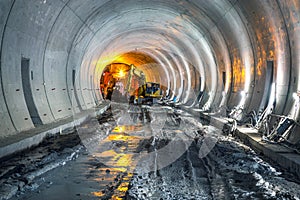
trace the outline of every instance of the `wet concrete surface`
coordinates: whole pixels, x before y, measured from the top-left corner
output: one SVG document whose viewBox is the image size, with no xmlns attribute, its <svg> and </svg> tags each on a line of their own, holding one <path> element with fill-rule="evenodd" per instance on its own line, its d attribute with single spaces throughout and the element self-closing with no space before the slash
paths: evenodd
<svg viewBox="0 0 300 200">
<path fill-rule="evenodd" d="M 158 199 L 300 199 L 300 186 L 292 176 L 287 177 L 278 170 L 266 162 L 253 151 L 232 138 L 221 134 L 211 134 L 207 137 L 210 132 L 217 133 L 221 131 L 208 126 L 203 126 L 189 114 L 169 108 L 158 108 L 167 110 L 163 114 L 154 109 L 157 119 L 151 112 L 147 113 L 142 112 L 140 108 L 124 108 L 131 111 L 125 119 L 119 119 L 124 115 L 122 106 L 117 105 L 96 119 L 92 119 L 71 134 L 50 138 L 39 146 L 1 162 L 1 189 L 1 199 L 30 199 L 34 200 L 43 199 Z M 181 154 L 174 158 L 174 163 L 170 158 L 174 152 Z M 148 122 L 159 120 L 152 124 Z"/>
</svg>

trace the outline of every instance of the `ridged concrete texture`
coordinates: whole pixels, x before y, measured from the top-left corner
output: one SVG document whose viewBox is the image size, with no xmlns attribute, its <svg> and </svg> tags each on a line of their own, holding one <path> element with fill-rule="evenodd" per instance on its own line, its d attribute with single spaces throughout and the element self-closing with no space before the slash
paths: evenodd
<svg viewBox="0 0 300 200">
<path fill-rule="evenodd" d="M 268 101 L 276 102 L 274 113 L 288 115 L 297 121 L 299 117 L 298 100 L 293 98 L 293 94 L 300 90 L 299 70 L 300 66 L 300 4 L 298 0 L 273 1 L 250 0 L 150 0 L 100 0 L 0 0 L 0 40 L 1 44 L 0 87 L 0 139 L 19 134 L 23 131 L 66 118 L 91 108 L 100 103 L 102 99 L 99 89 L 99 82 L 103 68 L 113 62 L 122 62 L 135 65 L 144 71 L 149 80 L 159 82 L 172 91 L 172 97 L 176 96 L 184 104 L 198 106 L 206 110 L 224 106 L 230 109 L 236 106 L 244 107 L 247 112 L 264 108 Z M 267 65 L 273 69 L 274 99 L 264 96 L 266 86 L 270 85 L 266 78 L 269 73 Z M 196 99 L 200 92 L 204 92 L 203 99 Z"/>
</svg>

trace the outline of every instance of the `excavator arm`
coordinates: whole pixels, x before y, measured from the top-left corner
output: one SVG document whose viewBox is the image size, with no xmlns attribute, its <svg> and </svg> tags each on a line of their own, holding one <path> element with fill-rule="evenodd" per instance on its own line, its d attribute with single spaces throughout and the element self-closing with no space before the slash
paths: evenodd
<svg viewBox="0 0 300 200">
<path fill-rule="evenodd" d="M 138 78 L 139 86 L 140 86 L 144 85 L 146 81 L 145 76 L 143 72 L 144 71 L 142 71 L 138 69 L 132 64 L 130 65 L 130 69 L 129 71 L 127 84 L 125 89 L 127 93 L 131 93 L 130 92 L 132 85 L 132 81 L 134 77 L 134 76 Z"/>
</svg>

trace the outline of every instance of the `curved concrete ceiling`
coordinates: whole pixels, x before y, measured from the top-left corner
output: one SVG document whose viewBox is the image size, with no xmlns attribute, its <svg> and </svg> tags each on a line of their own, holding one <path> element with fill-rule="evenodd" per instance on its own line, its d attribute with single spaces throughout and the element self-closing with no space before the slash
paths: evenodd
<svg viewBox="0 0 300 200">
<path fill-rule="evenodd" d="M 117 61 L 135 65 L 145 71 L 149 80 L 160 82 L 173 92 L 172 99 L 175 95 L 183 103 L 193 106 L 200 105 L 202 109 L 208 110 L 223 106 L 231 109 L 236 106 L 244 107 L 248 113 L 252 110 L 259 111 L 269 101 L 276 101 L 274 113 L 288 115 L 295 119 L 299 117 L 298 100 L 292 96 L 300 90 L 299 72 L 300 64 L 300 22 L 300 4 L 298 0 L 275 1 L 245 0 L 154 0 L 150 1 L 142 0 L 99 0 L 1 0 L 0 5 L 1 67 L 0 107 L 2 136 L 7 136 L 37 126 L 29 111 L 33 106 L 43 125 L 58 120 L 93 107 L 102 100 L 99 88 L 99 80 L 106 65 Z M 264 97 L 267 72 L 267 63 L 274 63 L 274 99 Z M 29 89 L 24 87 L 25 70 L 26 61 L 29 68 Z M 200 92 L 204 92 L 203 98 L 197 99 Z"/>
</svg>

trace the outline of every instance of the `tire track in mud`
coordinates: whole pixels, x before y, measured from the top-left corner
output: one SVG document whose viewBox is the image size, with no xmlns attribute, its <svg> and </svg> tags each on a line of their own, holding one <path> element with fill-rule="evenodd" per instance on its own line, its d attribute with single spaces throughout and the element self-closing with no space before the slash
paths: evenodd
<svg viewBox="0 0 300 200">
<path fill-rule="evenodd" d="M 222 176 L 222 175 L 217 173 L 215 164 L 212 162 L 211 162 L 209 158 L 205 157 L 203 160 L 205 168 L 207 171 L 210 189 L 210 194 L 211 192 L 212 199 L 217 200 L 221 199 L 228 200 L 234 199 L 231 194 L 231 190 L 229 182 L 226 177 Z"/>
</svg>

